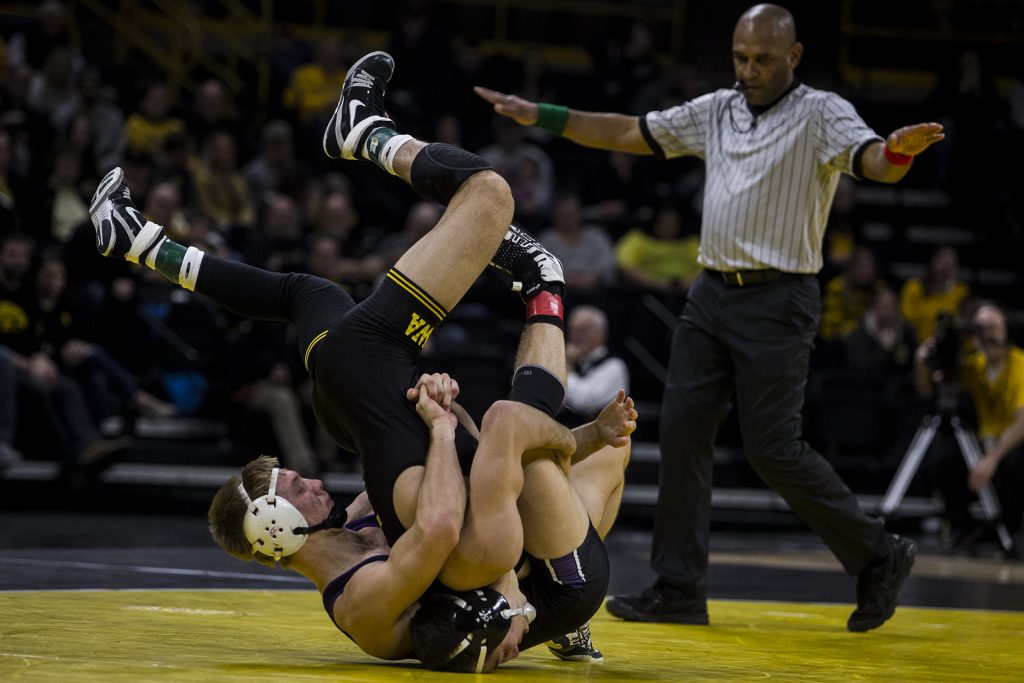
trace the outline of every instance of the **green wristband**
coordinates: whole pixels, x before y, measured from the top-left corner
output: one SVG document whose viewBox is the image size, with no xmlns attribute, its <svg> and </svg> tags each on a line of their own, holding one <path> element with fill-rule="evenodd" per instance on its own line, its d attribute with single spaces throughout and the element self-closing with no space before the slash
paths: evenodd
<svg viewBox="0 0 1024 683">
<path fill-rule="evenodd" d="M 567 123 L 569 115 L 569 108 L 565 106 L 543 103 L 538 103 L 538 118 L 535 126 L 555 135 L 562 135 Z"/>
</svg>

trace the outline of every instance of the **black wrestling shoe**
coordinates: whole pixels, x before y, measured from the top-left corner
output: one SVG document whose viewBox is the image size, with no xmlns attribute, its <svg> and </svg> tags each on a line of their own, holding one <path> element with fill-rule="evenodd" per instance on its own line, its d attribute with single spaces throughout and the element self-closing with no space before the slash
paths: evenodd
<svg viewBox="0 0 1024 683">
<path fill-rule="evenodd" d="M 96 247 L 102 256 L 121 258 L 134 263 L 144 262 L 151 267 L 159 246 L 165 238 L 163 227 L 148 221 L 134 207 L 123 169 L 115 166 L 101 181 L 91 201 L 89 212 L 96 234 Z"/>
<path fill-rule="evenodd" d="M 871 562 L 857 575 L 857 607 L 849 617 L 847 627 L 851 632 L 862 632 L 874 629 L 885 623 L 894 613 L 902 587 L 915 561 L 917 549 L 913 541 L 894 534 L 891 538 L 893 542 L 893 548 L 889 555 Z"/>
<path fill-rule="evenodd" d="M 524 299 L 528 299 L 547 286 L 554 286 L 564 288 L 564 276 L 561 262 L 530 234 L 513 224 L 509 228 L 490 264 L 497 269 L 513 275 L 513 291 L 519 291 Z"/>
<path fill-rule="evenodd" d="M 630 595 L 609 597 L 605 605 L 608 612 L 627 621 L 633 621 L 698 625 L 707 625 L 709 621 L 705 600 L 689 597 L 681 590 L 658 579 L 653 586 L 639 593 Z"/>
<path fill-rule="evenodd" d="M 556 638 L 546 644 L 549 651 L 558 658 L 566 661 L 589 662 L 603 662 L 603 654 L 592 645 L 589 622 L 572 632 Z"/>
<path fill-rule="evenodd" d="M 377 51 L 366 55 L 352 65 L 346 77 L 337 107 L 326 128 L 323 139 L 323 150 L 329 158 L 342 158 L 352 160 L 365 157 L 364 144 L 372 129 L 381 126 L 394 127 L 394 122 L 388 118 L 384 109 L 383 98 L 386 86 L 394 71 L 394 60 L 387 52 Z"/>
</svg>

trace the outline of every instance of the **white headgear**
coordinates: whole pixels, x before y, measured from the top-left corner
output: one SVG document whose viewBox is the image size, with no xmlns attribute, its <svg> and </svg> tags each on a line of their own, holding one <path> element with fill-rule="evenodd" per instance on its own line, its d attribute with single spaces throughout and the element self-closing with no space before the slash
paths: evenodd
<svg viewBox="0 0 1024 683">
<path fill-rule="evenodd" d="M 300 511 L 286 499 L 276 495 L 276 487 L 280 468 L 276 467 L 272 470 L 268 492 L 254 501 L 250 499 L 241 481 L 238 486 L 238 491 L 246 502 L 247 510 L 243 522 L 243 527 L 246 538 L 252 545 L 253 554 L 258 552 L 278 560 L 282 557 L 292 555 L 300 549 L 307 539 L 305 530 L 309 525 Z M 295 529 L 303 529 L 303 533 L 296 533 Z"/>
</svg>

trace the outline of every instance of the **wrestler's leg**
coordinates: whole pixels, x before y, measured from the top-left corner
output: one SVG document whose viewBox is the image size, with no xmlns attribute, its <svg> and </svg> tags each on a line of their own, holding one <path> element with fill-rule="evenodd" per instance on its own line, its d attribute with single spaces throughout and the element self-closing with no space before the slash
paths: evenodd
<svg viewBox="0 0 1024 683">
<path fill-rule="evenodd" d="M 619 448 L 605 446 L 572 468 L 569 475 L 569 482 L 586 509 L 591 522 L 603 539 L 610 530 L 620 509 L 624 485 L 624 473 L 629 461 L 631 447 L 629 445 Z"/>
<path fill-rule="evenodd" d="M 448 207 L 436 226 L 401 256 L 390 275 L 425 293 L 447 311 L 457 303 L 493 258 L 496 266 L 510 272 L 524 287 L 524 297 L 529 301 L 539 296 L 541 291 L 554 289 L 555 304 L 548 303 L 550 291 L 534 304 L 538 314 L 561 318 L 560 287 L 564 282 L 557 259 L 538 249 L 534 240 L 510 225 L 514 204 L 507 184 L 482 158 L 449 144 L 422 142 L 399 132 L 397 124 L 387 116 L 384 106 L 385 91 L 395 67 L 392 57 L 384 52 L 373 52 L 356 61 L 348 73 L 337 108 L 324 133 L 324 152 L 332 158 L 363 159 L 371 161 L 386 172 L 401 178 L 427 199 Z"/>
<path fill-rule="evenodd" d="M 90 213 L 96 231 L 97 249 L 105 256 L 120 258 L 151 268 L 181 287 L 207 296 L 218 304 L 241 315 L 257 319 L 293 322 L 297 327 L 301 349 L 305 350 L 311 341 L 355 304 L 350 296 L 334 283 L 311 275 L 295 273 L 283 274 L 266 271 L 244 264 L 211 256 L 194 247 L 179 244 L 167 238 L 163 227 L 145 219 L 135 207 L 122 168 L 114 168 L 102 180 L 93 198 Z"/>
<path fill-rule="evenodd" d="M 530 467 L 530 457 L 524 466 L 524 453 L 545 450 L 539 457 L 557 467 L 551 448 L 557 448 L 570 454 L 574 443 L 568 430 L 536 409 L 514 401 L 499 401 L 489 409 L 482 420 L 480 441 L 470 475 L 469 502 L 458 546 L 449 559 L 438 578 L 449 587 L 462 590 L 489 584 L 516 565 L 523 549 L 523 526 L 517 505 L 524 483 L 524 471 Z M 571 495 L 564 472 L 559 472 L 567 493 Z"/>
</svg>

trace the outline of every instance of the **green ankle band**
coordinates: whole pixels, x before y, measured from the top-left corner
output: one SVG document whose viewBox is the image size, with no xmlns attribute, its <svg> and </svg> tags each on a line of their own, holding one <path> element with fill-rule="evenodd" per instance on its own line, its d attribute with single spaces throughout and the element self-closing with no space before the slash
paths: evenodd
<svg viewBox="0 0 1024 683">
<path fill-rule="evenodd" d="M 538 118 L 535 126 L 555 135 L 562 135 L 567 123 L 569 115 L 569 108 L 565 106 L 543 103 L 538 103 Z"/>
<path fill-rule="evenodd" d="M 187 249 L 186 247 L 168 239 L 160 246 L 155 259 L 155 265 L 154 269 L 173 283 L 178 284 L 180 271 Z"/>
</svg>

